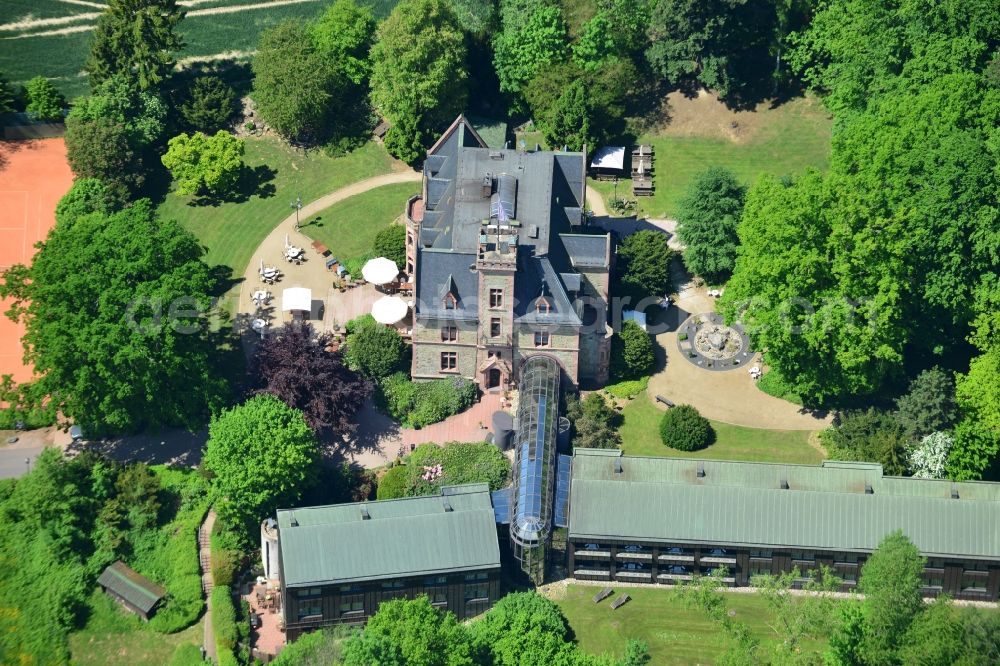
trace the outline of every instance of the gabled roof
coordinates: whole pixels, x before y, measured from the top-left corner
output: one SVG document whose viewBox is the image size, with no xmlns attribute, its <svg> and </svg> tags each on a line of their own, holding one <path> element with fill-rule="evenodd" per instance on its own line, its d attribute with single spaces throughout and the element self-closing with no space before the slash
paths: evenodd
<svg viewBox="0 0 1000 666">
<path fill-rule="evenodd" d="M 343 583 L 496 568 L 500 566 L 499 546 L 488 484 L 469 484 L 442 488 L 441 495 L 283 510 L 277 512 L 283 583 L 289 587 Z"/>
<path fill-rule="evenodd" d="M 900 528 L 925 555 L 1000 560 L 1000 483 L 963 483 L 883 476 L 880 465 L 826 462 L 818 466 L 621 456 L 621 452 L 576 449 L 572 468 L 570 537 L 594 539 L 620 539 L 673 543 L 698 543 L 872 552 L 887 534 Z"/>
<path fill-rule="evenodd" d="M 116 562 L 110 565 L 102 572 L 97 581 L 99 585 L 111 591 L 144 613 L 148 613 L 166 593 L 165 589 L 149 580 L 120 561 Z"/>
<path fill-rule="evenodd" d="M 476 264 L 476 255 L 472 254 L 437 250 L 419 247 L 416 271 L 416 315 L 418 319 L 430 318 L 472 320 L 478 318 L 478 274 L 469 268 Z M 451 309 L 444 308 L 444 298 L 447 293 L 451 293 L 456 299 L 456 307 Z"/>
</svg>

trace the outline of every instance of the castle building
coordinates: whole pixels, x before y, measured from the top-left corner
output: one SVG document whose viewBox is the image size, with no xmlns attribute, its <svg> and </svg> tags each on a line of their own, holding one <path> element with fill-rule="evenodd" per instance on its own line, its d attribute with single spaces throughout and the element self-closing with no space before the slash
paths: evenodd
<svg viewBox="0 0 1000 666">
<path fill-rule="evenodd" d="M 458 117 L 429 151 L 423 170 L 422 192 L 407 202 L 406 272 L 414 282 L 415 296 L 411 377 L 417 380 L 460 376 L 476 381 L 484 391 L 516 385 L 520 368 L 528 357 L 542 353 L 557 359 L 570 385 L 603 384 L 608 378 L 611 330 L 607 325 L 610 273 L 613 263 L 613 247 L 609 234 L 595 234 L 584 224 L 586 157 L 582 152 L 490 149 L 463 115 Z"/>
</svg>

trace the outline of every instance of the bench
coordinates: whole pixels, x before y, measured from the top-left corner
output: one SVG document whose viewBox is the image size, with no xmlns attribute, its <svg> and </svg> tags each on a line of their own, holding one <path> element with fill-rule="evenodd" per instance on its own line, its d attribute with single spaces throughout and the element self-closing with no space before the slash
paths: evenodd
<svg viewBox="0 0 1000 666">
<path fill-rule="evenodd" d="M 629 601 L 632 598 L 626 593 L 618 597 L 611 605 L 611 610 L 616 610 L 623 605 Z"/>
<path fill-rule="evenodd" d="M 593 601 L 595 604 L 600 602 L 609 597 L 613 594 L 613 589 L 610 587 L 605 587 L 599 592 L 594 596 Z"/>
<path fill-rule="evenodd" d="M 675 406 L 673 402 L 667 399 L 661 395 L 657 394 L 655 397 L 656 402 L 663 404 L 669 408 Z"/>
<path fill-rule="evenodd" d="M 318 241 L 312 241 L 312 247 L 322 256 L 326 256 L 330 254 L 330 250 L 322 243 Z"/>
<path fill-rule="evenodd" d="M 335 258 L 327 258 L 325 263 L 327 270 L 334 270 L 334 267 L 338 265 L 338 260 Z"/>
</svg>

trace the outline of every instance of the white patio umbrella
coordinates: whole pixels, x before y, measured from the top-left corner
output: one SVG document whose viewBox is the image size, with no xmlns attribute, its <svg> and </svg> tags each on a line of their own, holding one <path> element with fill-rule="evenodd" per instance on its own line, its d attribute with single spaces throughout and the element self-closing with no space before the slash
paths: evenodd
<svg viewBox="0 0 1000 666">
<path fill-rule="evenodd" d="M 397 278 L 399 274 L 399 270 L 395 262 L 383 257 L 379 257 L 368 261 L 362 269 L 362 274 L 365 280 L 373 284 L 378 285 L 386 284 L 391 282 Z"/>
<path fill-rule="evenodd" d="M 311 294 L 311 290 L 307 288 L 296 287 L 283 289 L 282 300 L 282 311 L 289 311 L 296 310 L 310 312 L 312 303 Z"/>
<path fill-rule="evenodd" d="M 372 316 L 377 322 L 388 325 L 394 324 L 400 321 L 406 317 L 408 311 L 408 307 L 405 301 L 397 296 L 383 296 L 373 303 L 372 308 Z"/>
</svg>

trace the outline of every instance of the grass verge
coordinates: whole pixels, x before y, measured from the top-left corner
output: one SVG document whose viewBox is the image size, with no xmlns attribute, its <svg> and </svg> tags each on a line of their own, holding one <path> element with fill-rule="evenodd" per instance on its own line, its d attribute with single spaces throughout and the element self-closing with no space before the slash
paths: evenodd
<svg viewBox="0 0 1000 666">
<path fill-rule="evenodd" d="M 651 663 L 659 665 L 711 663 L 726 647 L 718 625 L 707 618 L 701 609 L 688 608 L 673 590 L 660 588 L 628 588 L 632 600 L 617 610 L 610 610 L 610 599 L 598 604 L 593 604 L 592 597 L 600 588 L 591 586 L 569 585 L 564 599 L 556 600 L 570 624 L 582 649 L 591 654 L 610 653 L 620 657 L 628 639 L 640 639 L 648 644 Z M 771 619 L 763 599 L 757 595 L 740 593 L 726 595 L 727 603 L 737 619 L 747 624 L 755 636 L 762 640 L 765 652 L 775 639 L 768 624 Z M 805 641 L 802 652 L 818 654 L 823 644 L 816 641 Z"/>
<path fill-rule="evenodd" d="M 204 629 L 201 621 L 178 633 L 164 634 L 156 631 L 136 616 L 126 611 L 99 590 L 95 590 L 88 601 L 90 613 L 86 626 L 68 636 L 72 663 L 79 666 L 132 666 L 136 664 L 167 664 L 178 646 L 187 644 L 197 646 L 201 645 Z"/>
<path fill-rule="evenodd" d="M 772 430 L 742 427 L 711 420 L 712 426 L 716 433 L 716 442 L 703 450 L 686 452 L 664 446 L 660 440 L 659 423 L 663 411 L 653 404 L 646 393 L 642 393 L 625 406 L 622 413 L 624 421 L 620 429 L 625 453 L 629 455 L 687 457 L 711 459 L 808 464 L 819 463 L 822 459 L 821 453 L 809 444 L 809 431 Z"/>
<path fill-rule="evenodd" d="M 403 213 L 407 198 L 420 192 L 420 183 L 413 182 L 382 186 L 354 196 L 339 202 L 312 217 L 302 227 L 302 231 L 308 236 L 325 244 L 332 251 L 332 256 L 342 260 L 371 253 L 375 236 L 382 229 L 388 226 Z"/>
</svg>

